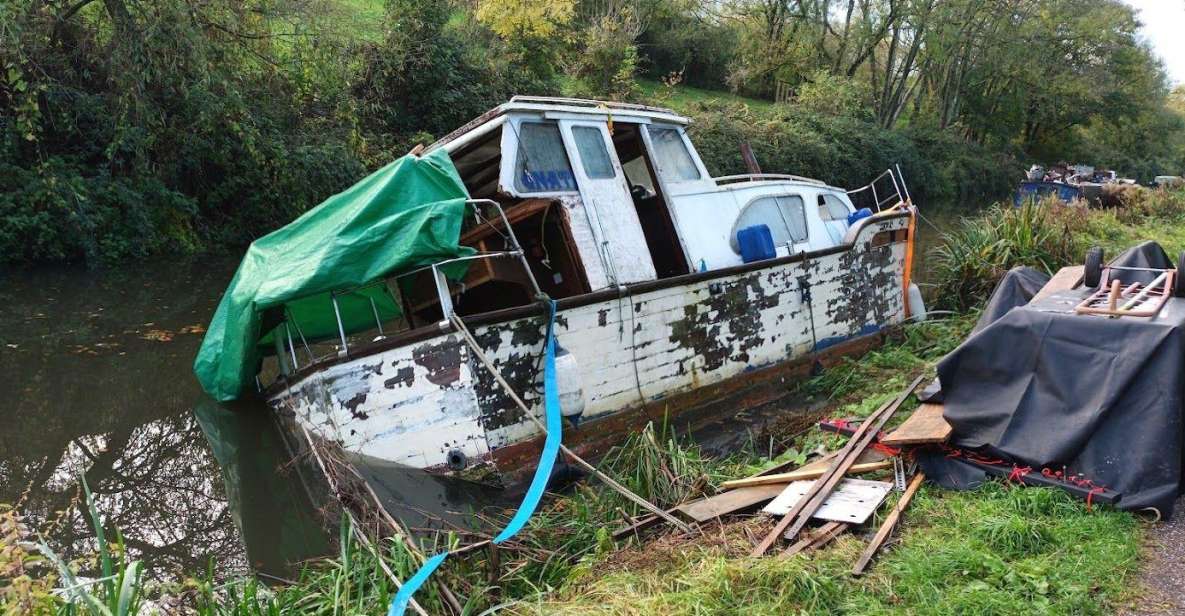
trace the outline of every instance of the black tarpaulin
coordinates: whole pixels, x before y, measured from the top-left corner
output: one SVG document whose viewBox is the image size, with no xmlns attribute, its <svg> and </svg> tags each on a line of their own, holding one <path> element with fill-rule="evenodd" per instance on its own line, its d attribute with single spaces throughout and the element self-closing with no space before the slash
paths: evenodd
<svg viewBox="0 0 1185 616">
<path fill-rule="evenodd" d="M 1040 290 L 1050 280 L 1050 276 L 1044 272 L 1030 267 L 1018 266 L 1009 270 L 995 288 L 976 325 L 972 331 L 977 332 L 997 320 L 1013 308 L 1026 305 Z"/>
<path fill-rule="evenodd" d="M 1049 280 L 1051 276 L 1039 270 L 1023 266 L 1017 266 L 1008 271 L 997 285 L 972 332 L 977 332 L 993 322 L 1015 307 L 1026 305 Z M 918 399 L 923 402 L 942 403 L 943 397 L 940 382 L 937 378 L 918 393 Z"/>
<path fill-rule="evenodd" d="M 1178 494 L 1182 470 L 1182 392 L 1185 379 L 1185 300 L 1170 299 L 1159 316 L 1151 318 L 1074 315 L 1073 309 L 1090 291 L 1080 289 L 1053 294 L 1034 303 L 1003 311 L 938 364 L 938 372 L 944 398 L 944 416 L 953 427 L 952 444 L 1038 470 L 1045 468 L 1078 475 L 1123 494 L 1119 506 L 1125 509 L 1156 508 L 1167 517 Z M 971 487 L 979 482 L 976 473 L 955 462 L 934 455 L 925 462 L 928 474 L 949 487 Z M 1169 267 L 1169 259 L 1158 245 L 1148 242 L 1126 252 L 1112 264 L 1143 267 Z M 1120 277 L 1126 282 L 1154 277 L 1151 273 L 1126 273 Z M 1004 288 L 1001 293 L 1014 294 L 1015 288 Z"/>
</svg>

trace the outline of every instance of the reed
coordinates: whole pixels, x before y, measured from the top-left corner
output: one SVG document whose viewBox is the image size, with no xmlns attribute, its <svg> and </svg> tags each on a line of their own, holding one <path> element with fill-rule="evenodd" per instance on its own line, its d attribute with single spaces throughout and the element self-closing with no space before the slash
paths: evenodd
<svg viewBox="0 0 1185 616">
<path fill-rule="evenodd" d="M 1061 205 L 1055 199 L 1037 203 L 1029 202 L 1019 208 L 997 204 L 980 216 L 963 219 L 955 230 L 946 235 L 943 242 L 926 255 L 935 285 L 934 303 L 937 308 L 965 311 L 985 301 L 995 286 L 1008 270 L 1017 266 L 1035 267 L 1049 273 L 1081 259 L 1085 249 L 1081 235 L 1088 214 L 1085 208 Z"/>
</svg>

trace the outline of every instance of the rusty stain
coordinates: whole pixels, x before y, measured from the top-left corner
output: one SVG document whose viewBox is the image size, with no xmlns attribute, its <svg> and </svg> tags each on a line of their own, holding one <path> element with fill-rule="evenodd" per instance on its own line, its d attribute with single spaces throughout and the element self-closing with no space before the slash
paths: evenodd
<svg viewBox="0 0 1185 616">
<path fill-rule="evenodd" d="M 450 336 L 441 343 L 419 346 L 412 350 L 413 361 L 427 370 L 426 378 L 432 383 L 439 386 L 448 386 L 460 380 L 460 370 L 462 359 L 461 344 L 454 336 Z"/>
</svg>

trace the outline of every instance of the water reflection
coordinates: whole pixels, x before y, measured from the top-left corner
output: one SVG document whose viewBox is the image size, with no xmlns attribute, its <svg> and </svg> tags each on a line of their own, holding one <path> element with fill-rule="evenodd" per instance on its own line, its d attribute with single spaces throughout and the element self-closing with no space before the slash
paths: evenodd
<svg viewBox="0 0 1185 616">
<path fill-rule="evenodd" d="M 0 392 L 7 394 L 0 406 L 0 502 L 16 503 L 34 528 L 52 524 L 46 540 L 68 558 L 93 546 L 93 533 L 80 507 L 79 476 L 85 476 L 109 525 L 120 528 L 131 554 L 144 559 L 155 577 L 201 574 L 212 558 L 221 573 L 242 573 L 248 566 L 238 528 L 255 529 L 255 519 L 276 519 L 275 507 L 257 514 L 248 510 L 259 503 L 253 498 L 228 498 L 226 488 L 245 476 L 258 477 L 267 464 L 230 454 L 237 470 L 225 479 L 201 429 L 215 414 L 207 409 L 200 424 L 192 409 L 201 392 L 190 370 L 205 325 L 234 267 L 234 258 L 147 263 L 108 271 L 61 268 L 5 271 L 0 277 Z M 218 433 L 246 441 L 249 429 Z M 270 561 L 250 550 L 252 563 Z M 231 503 L 245 507 L 236 512 Z"/>
<path fill-rule="evenodd" d="M 315 484 L 312 479 L 303 475 L 308 471 L 292 457 L 266 409 L 243 403 L 232 409 L 221 406 L 207 396 L 195 408 L 195 415 L 221 468 L 227 502 L 237 527 L 244 539 L 248 559 L 253 569 L 275 576 L 287 576 L 298 562 L 329 552 L 329 543 L 324 531 L 325 520 L 318 518 L 313 496 L 306 490 Z M 291 463 L 277 464 L 286 459 Z"/>
</svg>

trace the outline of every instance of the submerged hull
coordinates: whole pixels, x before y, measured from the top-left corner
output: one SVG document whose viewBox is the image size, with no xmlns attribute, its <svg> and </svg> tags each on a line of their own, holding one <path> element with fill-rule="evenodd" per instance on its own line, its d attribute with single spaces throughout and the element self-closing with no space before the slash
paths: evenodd
<svg viewBox="0 0 1185 616">
<path fill-rule="evenodd" d="M 556 340 L 576 359 L 584 404 L 583 419 L 577 428 L 565 427 L 564 441 L 575 450 L 596 453 L 645 421 L 694 408 L 734 414 L 744 409 L 733 404 L 710 406 L 724 397 L 776 395 L 753 388 L 764 382 L 785 393 L 779 379 L 805 370 L 821 352 L 826 356 L 867 348 L 874 340 L 868 335 L 903 321 L 908 214 L 898 211 L 862 221 L 850 230 L 847 243 L 833 249 L 601 291 L 560 300 L 556 320 Z M 309 369 L 269 392 L 269 405 L 344 450 L 414 468 L 459 471 L 478 462 L 494 462 L 500 472 L 514 475 L 533 466 L 540 436 L 538 427 L 520 411 L 455 332 L 423 327 Z M 542 306 L 529 306 L 465 318 L 481 347 L 523 399 L 541 413 L 541 362 L 547 322 Z"/>
</svg>

